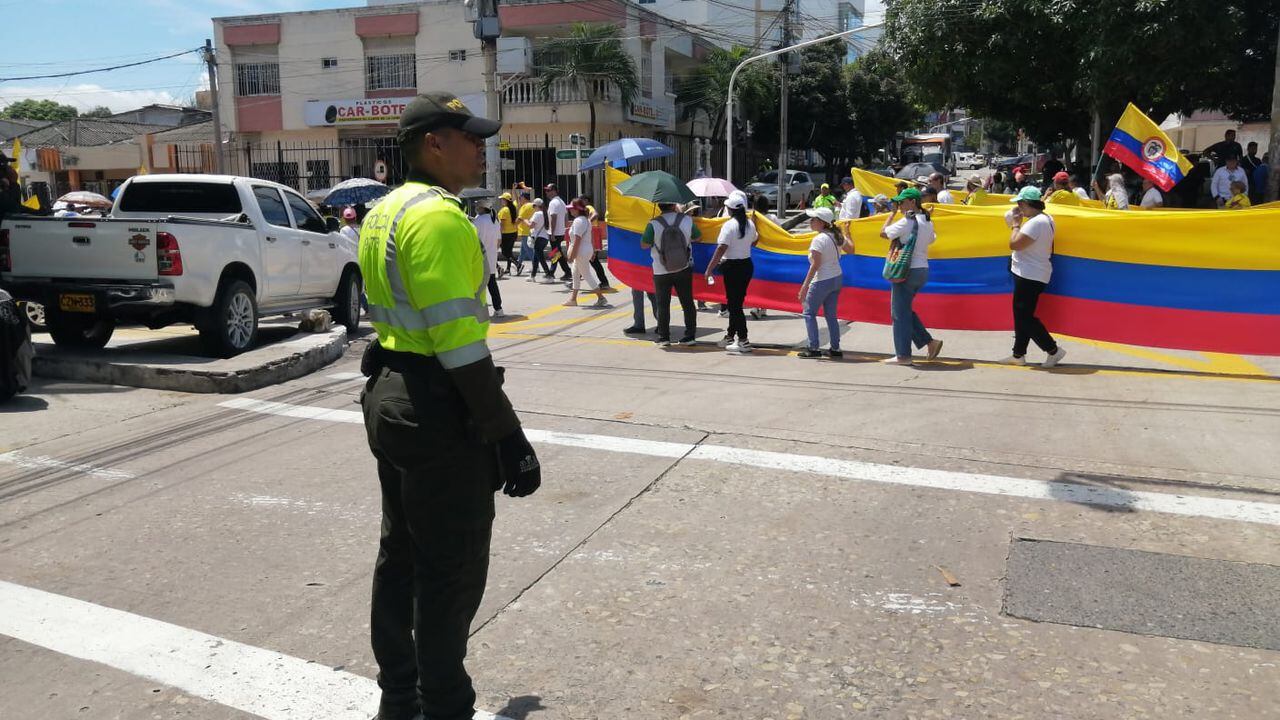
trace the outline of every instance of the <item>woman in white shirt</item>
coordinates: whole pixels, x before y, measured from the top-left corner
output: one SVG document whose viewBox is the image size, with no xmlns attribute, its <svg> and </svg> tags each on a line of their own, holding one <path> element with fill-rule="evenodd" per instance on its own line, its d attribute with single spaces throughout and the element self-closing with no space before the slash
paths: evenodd
<svg viewBox="0 0 1280 720">
<path fill-rule="evenodd" d="M 886 363 L 907 366 L 913 365 L 911 344 L 920 349 L 928 348 L 927 359 L 934 360 L 941 351 L 943 342 L 933 338 L 913 308 L 914 297 L 928 281 L 928 248 L 936 238 L 931 216 L 921 205 L 921 192 L 913 188 L 907 188 L 894 198 L 897 205 L 883 224 L 881 236 L 890 239 L 893 248 L 904 247 L 915 233 L 915 241 L 908 272 L 904 281 L 891 283 L 891 306 L 892 328 L 895 355 L 885 360 Z"/>
<path fill-rule="evenodd" d="M 1124 181 L 1123 174 L 1117 173 L 1108 176 L 1108 188 L 1104 194 L 1097 180 L 1093 180 L 1093 187 L 1098 200 L 1102 201 L 1107 209 L 1124 210 L 1129 210 L 1129 196 Z"/>
<path fill-rule="evenodd" d="M 1011 250 L 1011 269 L 1014 281 L 1013 304 L 1015 335 L 1012 355 L 1000 362 L 1011 365 L 1025 365 L 1025 354 L 1031 340 L 1049 356 L 1041 365 L 1046 368 L 1054 367 L 1065 355 L 1065 350 L 1059 346 L 1036 315 L 1038 300 L 1050 281 L 1052 273 L 1052 258 L 1055 230 L 1053 218 L 1044 212 L 1045 207 L 1038 189 L 1030 186 L 1021 190 L 1012 200 L 1017 206 L 1012 215 L 1014 221 L 1009 246 Z"/>
<path fill-rule="evenodd" d="M 843 282 L 843 273 L 839 262 L 841 251 L 853 253 L 853 243 L 844 238 L 835 222 L 834 212 L 827 208 L 816 208 L 805 211 L 810 218 L 810 227 L 816 234 L 810 245 L 810 267 L 797 297 L 802 303 L 802 313 L 806 326 L 808 347 L 797 355 L 801 358 L 818 358 L 823 356 L 819 349 L 817 315 L 820 309 L 826 317 L 830 340 L 830 348 L 825 356 L 835 359 L 841 358 L 840 335 L 837 313 L 838 301 Z"/>
<path fill-rule="evenodd" d="M 751 352 L 744 308 L 745 297 L 754 272 L 751 250 L 760 241 L 755 223 L 747 217 L 747 199 L 744 193 L 732 194 L 726 201 L 725 207 L 731 217 L 721 228 L 716 249 L 705 273 L 706 282 L 712 285 L 714 274 L 718 268 L 724 279 L 725 291 L 729 320 L 726 336 L 720 343 L 728 352 L 739 353 Z"/>
<path fill-rule="evenodd" d="M 585 280 L 590 290 L 596 293 L 597 300 L 593 307 L 609 307 L 608 303 L 593 272 L 591 262 L 594 251 L 591 222 L 589 218 L 590 212 L 584 198 L 576 198 L 567 207 L 568 214 L 573 219 L 568 231 L 568 261 L 570 265 L 572 289 L 570 298 L 563 305 L 575 308 L 578 304 L 578 296 L 581 282 Z"/>
<path fill-rule="evenodd" d="M 544 209 L 544 201 L 540 198 L 534 198 L 532 202 L 535 209 L 529 220 L 530 228 L 530 236 L 533 242 L 533 250 L 534 254 L 529 282 L 537 282 L 538 271 L 541 266 L 548 282 L 554 282 L 554 272 L 547 262 L 545 253 L 550 241 L 547 213 Z"/>
<path fill-rule="evenodd" d="M 493 306 L 495 317 L 503 317 L 502 300 L 497 281 L 497 260 L 499 244 L 501 239 L 500 227 L 492 210 L 488 199 L 481 199 L 476 202 L 477 214 L 472 220 L 476 229 L 485 259 L 488 277 L 487 281 L 489 297 Z"/>
<path fill-rule="evenodd" d="M 1143 195 L 1139 205 L 1144 209 L 1153 209 L 1163 207 L 1164 201 L 1163 196 L 1159 190 L 1150 179 L 1144 178 L 1142 182 Z"/>
</svg>

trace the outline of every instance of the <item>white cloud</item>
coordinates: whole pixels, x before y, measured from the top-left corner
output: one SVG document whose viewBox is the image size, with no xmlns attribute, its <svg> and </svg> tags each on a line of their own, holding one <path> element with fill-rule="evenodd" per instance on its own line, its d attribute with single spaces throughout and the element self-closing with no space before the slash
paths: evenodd
<svg viewBox="0 0 1280 720">
<path fill-rule="evenodd" d="M 0 87 L 0 107 L 25 99 L 43 100 L 50 99 L 60 103 L 72 105 L 83 111 L 102 105 L 109 107 L 113 112 L 122 112 L 150 104 L 177 104 L 182 100 L 167 91 L 153 90 L 114 90 L 94 84 L 39 86 L 6 85 Z"/>
</svg>

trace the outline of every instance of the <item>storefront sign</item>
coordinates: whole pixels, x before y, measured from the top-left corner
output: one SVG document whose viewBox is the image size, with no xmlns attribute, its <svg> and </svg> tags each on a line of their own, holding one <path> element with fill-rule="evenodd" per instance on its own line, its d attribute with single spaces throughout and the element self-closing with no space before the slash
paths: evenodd
<svg viewBox="0 0 1280 720">
<path fill-rule="evenodd" d="M 627 119 L 634 122 L 665 127 L 670 125 L 673 114 L 673 108 L 640 101 L 635 101 L 627 114 Z"/>
<path fill-rule="evenodd" d="M 408 103 L 413 97 L 394 98 L 307 101 L 304 107 L 304 120 L 307 125 L 313 127 L 347 126 L 396 124 Z"/>
</svg>

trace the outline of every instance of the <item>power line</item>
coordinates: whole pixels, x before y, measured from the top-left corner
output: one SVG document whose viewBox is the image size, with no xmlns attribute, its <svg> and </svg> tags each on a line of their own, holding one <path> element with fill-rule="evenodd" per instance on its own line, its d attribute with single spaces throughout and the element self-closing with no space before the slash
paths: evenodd
<svg viewBox="0 0 1280 720">
<path fill-rule="evenodd" d="M 94 69 L 60 73 L 18 77 L 0 78 L 0 82 L 21 81 L 43 79 L 62 78 L 111 71 L 153 63 L 197 52 L 197 49 L 191 49 L 171 54 L 136 62 Z"/>
</svg>

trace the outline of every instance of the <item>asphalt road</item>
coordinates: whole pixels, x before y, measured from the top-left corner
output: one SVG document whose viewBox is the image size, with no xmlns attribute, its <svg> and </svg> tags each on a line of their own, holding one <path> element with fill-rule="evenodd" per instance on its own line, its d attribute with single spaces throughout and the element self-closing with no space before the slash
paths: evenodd
<svg viewBox="0 0 1280 720">
<path fill-rule="evenodd" d="M 474 627 L 469 662 L 484 710 L 514 719 L 665 718 L 1271 718 L 1280 716 L 1279 598 L 1271 592 L 1280 560 L 1280 363 L 1271 359 L 1148 350 L 1069 340 L 1065 367 L 1052 371 L 993 365 L 1008 350 L 1003 333 L 946 333 L 943 362 L 908 369 L 881 365 L 890 343 L 885 327 L 846 327 L 844 362 L 801 361 L 788 348 L 804 335 L 799 318 L 772 315 L 751 325 L 756 354 L 730 357 L 713 346 L 726 321 L 702 312 L 699 347 L 662 350 L 619 333 L 630 322 L 629 293 L 614 294 L 609 310 L 562 308 L 563 288 L 511 279 L 502 282 L 510 319 L 494 326 L 493 347 L 544 465 L 545 487 L 531 499 L 499 501 L 488 592 Z M 0 718 L 65 718 L 368 718 L 376 701 L 368 633 L 368 595 L 379 521 L 376 481 L 358 417 L 358 342 L 343 360 L 308 377 L 240 396 L 207 396 L 46 381 L 0 413 Z"/>
</svg>

